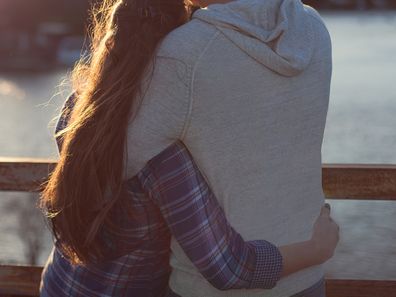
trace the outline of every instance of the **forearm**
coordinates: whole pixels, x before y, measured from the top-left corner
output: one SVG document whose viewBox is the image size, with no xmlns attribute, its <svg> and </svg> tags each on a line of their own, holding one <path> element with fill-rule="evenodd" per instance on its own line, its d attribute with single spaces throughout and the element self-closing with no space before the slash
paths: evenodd
<svg viewBox="0 0 396 297">
<path fill-rule="evenodd" d="M 138 175 L 143 188 L 158 207 L 169 229 L 187 256 L 201 274 L 215 287 L 220 290 L 235 289 L 250 289 L 255 288 L 272 289 L 280 278 L 282 267 L 282 260 L 281 255 L 277 247 L 265 240 L 245 241 L 242 237 L 229 223 L 222 208 L 195 164 L 187 149 L 180 143 L 175 143 L 148 162 L 148 164 Z"/>
<path fill-rule="evenodd" d="M 278 247 L 283 259 L 283 267 L 281 277 L 284 277 L 288 275 L 309 267 L 315 265 L 321 264 L 321 261 L 316 252 L 312 241 L 309 240 L 301 242 L 295 243 Z"/>
</svg>

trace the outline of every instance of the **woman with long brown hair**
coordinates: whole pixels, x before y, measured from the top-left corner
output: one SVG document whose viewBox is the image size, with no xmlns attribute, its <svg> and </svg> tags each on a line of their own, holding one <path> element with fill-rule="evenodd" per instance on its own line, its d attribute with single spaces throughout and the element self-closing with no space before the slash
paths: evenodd
<svg viewBox="0 0 396 297">
<path fill-rule="evenodd" d="M 183 141 L 188 127 L 185 110 L 190 110 L 191 83 L 196 69 L 174 54 L 183 55 L 185 43 L 178 43 L 178 29 L 189 20 L 194 10 L 191 3 L 180 0 L 104 0 L 99 8 L 94 11 L 93 25 L 91 29 L 92 47 L 90 61 L 82 60 L 73 70 L 74 95 L 67 100 L 58 123 L 56 135 L 60 151 L 60 159 L 42 194 L 41 205 L 49 220 L 55 239 L 55 246 L 43 273 L 41 296 L 165 296 L 173 294 L 169 289 L 171 235 L 175 238 L 173 246 L 178 245 L 203 277 L 216 289 L 273 289 L 280 279 L 305 268 L 321 264 L 332 256 L 338 240 L 338 226 L 330 219 L 328 207 L 323 207 L 308 239 L 278 246 L 265 240 L 244 241 L 241 235 L 230 226 L 223 210 Z M 206 48 L 196 48 L 196 54 L 201 57 Z M 322 281 L 309 289 L 322 290 Z M 224 3 L 229 1 L 206 1 L 205 3 Z"/>
</svg>

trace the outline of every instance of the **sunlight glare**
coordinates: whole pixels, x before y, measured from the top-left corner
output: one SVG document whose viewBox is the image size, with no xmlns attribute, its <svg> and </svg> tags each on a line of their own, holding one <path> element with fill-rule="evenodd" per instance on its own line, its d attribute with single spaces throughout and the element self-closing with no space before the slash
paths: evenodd
<svg viewBox="0 0 396 297">
<path fill-rule="evenodd" d="M 24 99 L 26 95 L 24 91 L 21 89 L 14 83 L 10 81 L 0 79 L 0 98 L 4 96 L 5 97 L 12 97 L 19 100 L 23 100 Z"/>
</svg>

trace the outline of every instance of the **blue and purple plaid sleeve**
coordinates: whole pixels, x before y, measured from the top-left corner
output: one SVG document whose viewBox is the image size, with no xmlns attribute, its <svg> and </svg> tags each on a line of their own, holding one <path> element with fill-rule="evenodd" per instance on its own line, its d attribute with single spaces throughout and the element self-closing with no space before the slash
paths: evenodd
<svg viewBox="0 0 396 297">
<path fill-rule="evenodd" d="M 269 289 L 274 287 L 280 278 L 282 267 L 282 257 L 277 247 L 265 240 L 245 241 L 229 224 L 223 211 L 187 149 L 181 142 L 177 141 L 155 157 L 139 172 L 138 176 L 143 188 L 158 206 L 171 232 L 192 262 L 204 277 L 215 287 L 221 290 L 245 288 L 258 288 Z"/>
<path fill-rule="evenodd" d="M 64 104 L 61 110 L 60 116 L 56 124 L 55 133 L 55 135 L 62 130 L 65 129 L 70 119 L 71 113 L 72 110 L 75 104 L 75 97 L 76 99 L 75 93 L 72 93 L 67 99 L 64 103 Z M 58 148 L 59 153 L 60 152 L 63 144 L 63 138 L 61 137 L 55 137 Z"/>
</svg>

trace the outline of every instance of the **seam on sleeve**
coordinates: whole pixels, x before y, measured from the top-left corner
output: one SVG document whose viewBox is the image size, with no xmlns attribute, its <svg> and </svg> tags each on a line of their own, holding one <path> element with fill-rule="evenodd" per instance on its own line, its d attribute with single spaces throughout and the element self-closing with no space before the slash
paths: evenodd
<svg viewBox="0 0 396 297">
<path fill-rule="evenodd" d="M 195 72 L 199 63 L 199 62 L 211 45 L 212 43 L 217 37 L 220 33 L 220 32 L 221 31 L 217 30 L 216 31 L 208 42 L 196 61 L 195 62 L 193 67 L 190 73 L 190 85 L 188 94 L 189 98 L 188 97 L 189 104 L 183 127 L 181 134 L 179 138 L 181 140 L 183 140 L 189 128 L 191 120 L 191 116 L 193 108 L 194 98 L 193 99 L 194 86 Z"/>
</svg>

